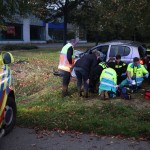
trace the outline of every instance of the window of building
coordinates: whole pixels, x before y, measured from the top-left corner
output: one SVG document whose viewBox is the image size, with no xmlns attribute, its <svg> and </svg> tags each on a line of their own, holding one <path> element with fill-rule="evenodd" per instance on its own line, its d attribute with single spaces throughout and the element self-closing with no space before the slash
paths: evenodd
<svg viewBox="0 0 150 150">
<path fill-rule="evenodd" d="M 23 38 L 23 33 L 22 35 L 23 31 L 23 25 L 21 24 L 7 24 L 5 29 L 4 30 L 0 30 L 0 40 L 22 40 Z"/>
<path fill-rule="evenodd" d="M 41 26 L 39 26 L 31 25 L 30 28 L 30 40 L 45 40 L 45 28 Z"/>
<path fill-rule="evenodd" d="M 111 57 L 115 57 L 116 55 L 127 56 L 130 54 L 130 48 L 126 46 L 114 45 L 112 47 L 111 45 L 110 54 L 109 56 Z"/>
</svg>

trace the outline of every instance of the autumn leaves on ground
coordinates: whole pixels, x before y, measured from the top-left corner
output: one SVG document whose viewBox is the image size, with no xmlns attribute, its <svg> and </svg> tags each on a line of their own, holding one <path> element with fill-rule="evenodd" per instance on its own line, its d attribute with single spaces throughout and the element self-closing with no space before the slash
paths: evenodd
<svg viewBox="0 0 150 150">
<path fill-rule="evenodd" d="M 15 64 L 11 65 L 11 67 L 14 71 L 14 83 L 16 91 L 16 97 L 18 110 L 17 121 L 17 125 L 28 127 L 37 127 L 43 129 L 60 129 L 64 131 L 64 132 L 70 130 L 83 132 L 88 133 L 93 133 L 101 135 L 111 135 L 133 137 L 143 138 L 144 137 L 149 137 L 150 133 L 150 101 L 144 100 L 142 95 L 142 91 L 133 95 L 133 99 L 130 101 L 122 100 L 118 98 L 106 101 L 101 101 L 96 94 L 90 94 L 90 98 L 86 99 L 78 97 L 76 87 L 75 79 L 72 79 L 69 89 L 70 89 L 70 96 L 63 98 L 61 96 L 61 77 L 53 76 L 53 70 L 57 69 L 58 61 L 59 57 L 59 53 L 58 49 L 37 49 L 39 50 L 25 51 L 18 51 L 12 52 L 15 58 Z"/>
</svg>

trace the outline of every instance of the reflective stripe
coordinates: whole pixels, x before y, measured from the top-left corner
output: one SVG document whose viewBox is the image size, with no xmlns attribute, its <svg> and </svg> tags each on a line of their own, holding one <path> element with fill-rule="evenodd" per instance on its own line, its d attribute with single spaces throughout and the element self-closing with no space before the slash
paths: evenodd
<svg viewBox="0 0 150 150">
<path fill-rule="evenodd" d="M 59 69 L 69 72 L 70 72 L 71 65 L 69 63 L 67 59 L 67 55 L 65 54 L 60 54 L 60 60 L 58 68 Z"/>
<path fill-rule="evenodd" d="M 5 80 L 4 80 L 6 73 L 6 64 L 4 67 L 4 71 L 3 69 L 4 73 L 1 74 L 3 74 L 2 77 L 1 82 L 0 95 L 0 101 L 1 99 L 4 88 L 4 84 Z"/>
<path fill-rule="evenodd" d="M 9 68 L 6 64 L 4 67 L 4 71 L 0 84 L 1 84 L 0 95 L 1 100 L 0 98 L 1 102 L 0 100 L 0 120 L 1 120 L 3 119 L 4 115 L 4 110 L 6 105 L 7 99 L 9 92 L 9 85 L 11 85 L 11 73 Z M 2 122 L 0 121 L 0 127 L 2 126 Z"/>
<path fill-rule="evenodd" d="M 107 68 L 106 64 L 104 63 L 106 62 L 102 62 L 98 64 L 104 69 Z"/>
<path fill-rule="evenodd" d="M 143 80 L 143 76 L 140 76 L 136 77 L 136 79 L 142 78 Z"/>
<path fill-rule="evenodd" d="M 102 82 L 99 83 L 102 84 L 113 87 L 117 87 L 113 85 L 102 81 Z"/>
<path fill-rule="evenodd" d="M 107 71 L 105 71 L 105 73 L 110 75 L 113 76 L 113 74 Z"/>
<path fill-rule="evenodd" d="M 149 47 L 146 51 L 150 51 Z"/>
<path fill-rule="evenodd" d="M 65 70 L 63 71 L 71 72 L 70 68 L 72 67 L 72 64 L 71 66 L 67 58 L 67 52 L 69 47 L 72 47 L 72 45 L 73 44 L 69 43 L 67 44 L 62 48 L 60 56 L 58 69 Z M 73 49 L 72 63 L 74 63 L 74 51 Z"/>
<path fill-rule="evenodd" d="M 120 65 L 115 65 L 115 68 L 122 68 L 124 66 Z"/>
<path fill-rule="evenodd" d="M 139 82 L 135 82 L 138 83 L 142 83 L 142 81 L 137 81 Z"/>
<path fill-rule="evenodd" d="M 114 82 L 114 80 L 106 77 L 102 77 L 102 79 L 104 79 L 109 80 Z"/>
</svg>

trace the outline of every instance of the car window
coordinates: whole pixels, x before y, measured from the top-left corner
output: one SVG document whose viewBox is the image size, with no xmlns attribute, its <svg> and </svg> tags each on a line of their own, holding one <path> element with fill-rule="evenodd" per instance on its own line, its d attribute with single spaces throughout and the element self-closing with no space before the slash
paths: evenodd
<svg viewBox="0 0 150 150">
<path fill-rule="evenodd" d="M 144 57 L 145 55 L 145 49 L 144 48 L 140 46 L 139 48 L 138 46 L 138 50 L 140 57 Z"/>
<path fill-rule="evenodd" d="M 111 57 L 115 57 L 116 55 L 127 56 L 130 54 L 130 48 L 126 46 L 115 45 L 111 46 L 109 57 L 110 56 Z"/>
<path fill-rule="evenodd" d="M 88 52 L 91 54 L 93 50 L 96 50 L 100 51 L 100 57 L 101 61 L 106 61 L 107 52 L 108 52 L 109 45 L 104 45 L 106 46 L 100 46 L 93 49 L 90 50 L 92 51 Z"/>
<path fill-rule="evenodd" d="M 100 46 L 96 49 L 98 50 L 104 54 L 107 55 L 107 50 L 108 52 L 109 45 L 104 45 L 106 46 Z"/>
</svg>

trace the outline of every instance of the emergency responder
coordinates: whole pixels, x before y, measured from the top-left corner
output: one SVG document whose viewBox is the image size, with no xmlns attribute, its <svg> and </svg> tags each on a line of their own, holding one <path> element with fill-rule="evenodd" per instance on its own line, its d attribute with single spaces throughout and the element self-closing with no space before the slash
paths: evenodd
<svg viewBox="0 0 150 150">
<path fill-rule="evenodd" d="M 87 99 L 88 95 L 89 83 L 89 78 L 92 72 L 94 67 L 97 65 L 99 57 L 100 57 L 100 53 L 96 50 L 95 50 L 91 53 L 93 54 L 88 54 L 84 56 L 76 62 L 74 68 L 77 78 L 77 84 L 78 92 L 79 96 L 82 96 L 82 92 L 81 89 L 82 85 L 82 81 L 83 79 L 84 87 L 84 97 L 86 97 Z"/>
<path fill-rule="evenodd" d="M 146 52 L 146 56 L 144 60 L 144 63 L 149 73 L 150 73 L 150 46 L 148 46 Z M 150 84 L 150 75 L 148 81 Z"/>
<path fill-rule="evenodd" d="M 106 62 L 99 62 L 101 63 L 97 63 L 99 64 L 94 67 L 96 68 L 93 68 L 93 71 L 90 77 L 90 81 L 89 86 L 90 92 L 95 93 L 96 92 L 97 93 L 98 92 L 99 80 L 101 74 L 104 68 L 105 70 L 107 67 L 107 66 Z"/>
<path fill-rule="evenodd" d="M 126 85 L 131 85 L 135 84 L 137 89 L 139 89 L 141 86 L 144 79 L 142 78 L 144 77 L 148 78 L 149 74 L 145 67 L 144 66 L 140 64 L 140 62 L 139 58 L 135 57 L 133 60 L 133 63 L 130 63 L 127 68 L 127 78 L 121 82 L 120 87 L 122 87 Z"/>
<path fill-rule="evenodd" d="M 115 68 L 115 70 L 117 74 L 117 84 L 120 84 L 125 78 L 126 80 L 126 71 L 127 67 L 126 62 L 125 64 L 122 60 L 121 62 L 121 55 L 116 55 Z"/>
<path fill-rule="evenodd" d="M 62 70 L 63 74 L 63 80 L 62 95 L 64 97 L 68 95 L 68 86 L 70 81 L 71 73 L 72 69 L 74 65 L 74 47 L 77 43 L 78 41 L 74 39 L 73 39 L 63 47 L 60 54 L 60 57 L 58 69 Z"/>
<path fill-rule="evenodd" d="M 101 99 L 105 99 L 105 100 L 109 99 L 109 94 L 114 94 L 116 93 L 117 81 L 117 75 L 115 70 L 113 69 L 115 64 L 113 63 L 115 62 L 109 62 L 108 64 L 108 68 L 107 68 L 103 70 L 101 75 L 100 78 L 99 92 Z"/>
</svg>

